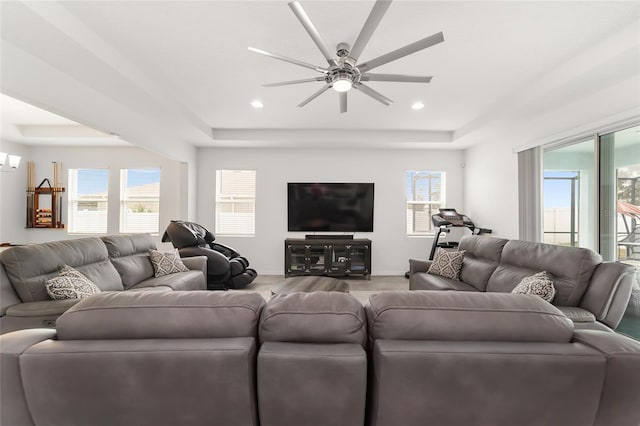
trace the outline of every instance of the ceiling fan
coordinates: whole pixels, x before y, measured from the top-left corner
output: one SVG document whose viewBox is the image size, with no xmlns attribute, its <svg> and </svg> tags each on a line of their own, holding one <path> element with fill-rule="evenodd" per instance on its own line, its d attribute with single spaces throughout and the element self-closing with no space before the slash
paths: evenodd
<svg viewBox="0 0 640 426">
<path fill-rule="evenodd" d="M 332 56 L 325 42 L 298 1 L 289 2 L 289 6 L 328 62 L 328 67 L 318 66 L 285 56 L 252 47 L 247 48 L 251 51 L 320 72 L 321 76 L 304 79 L 265 84 L 264 87 L 270 87 L 313 82 L 325 82 L 324 86 L 300 103 L 297 107 L 303 107 L 329 89 L 332 88 L 339 93 L 340 113 L 347 112 L 347 92 L 352 89 L 356 89 L 387 106 L 394 102 L 390 99 L 368 86 L 363 82 L 375 81 L 429 83 L 432 77 L 424 76 L 393 74 L 379 74 L 369 72 L 375 68 L 427 48 L 444 41 L 442 31 L 430 36 L 363 63 L 358 62 L 360 56 L 390 5 L 391 0 L 377 0 L 353 46 L 343 42 L 337 45 L 336 57 Z"/>
</svg>

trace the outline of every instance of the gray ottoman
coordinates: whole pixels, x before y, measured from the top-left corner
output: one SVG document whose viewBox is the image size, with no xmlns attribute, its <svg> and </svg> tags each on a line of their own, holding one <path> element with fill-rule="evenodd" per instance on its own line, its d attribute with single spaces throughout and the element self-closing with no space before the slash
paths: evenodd
<svg viewBox="0 0 640 426">
<path fill-rule="evenodd" d="M 294 277 L 286 279 L 273 285 L 271 290 L 272 295 L 296 292 L 304 292 L 327 291 L 349 293 L 349 285 L 344 281 L 329 277 L 321 276 L 303 276 L 299 277 Z"/>
</svg>

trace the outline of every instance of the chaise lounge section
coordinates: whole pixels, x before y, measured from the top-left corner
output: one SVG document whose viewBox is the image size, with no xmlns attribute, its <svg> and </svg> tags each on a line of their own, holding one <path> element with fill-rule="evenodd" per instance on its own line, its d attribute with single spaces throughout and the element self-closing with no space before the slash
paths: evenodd
<svg viewBox="0 0 640 426">
<path fill-rule="evenodd" d="M 545 270 L 555 285 L 556 295 L 552 302 L 579 327 L 607 330 L 617 327 L 628 305 L 634 281 L 634 270 L 631 266 L 615 262 L 604 262 L 599 254 L 586 248 L 567 247 L 526 241 L 510 240 L 484 236 L 467 236 L 461 239 L 458 249 L 465 252 L 459 281 L 428 273 L 432 261 L 410 259 L 410 290 L 452 290 L 468 292 L 511 292 L 522 279 Z"/>
</svg>

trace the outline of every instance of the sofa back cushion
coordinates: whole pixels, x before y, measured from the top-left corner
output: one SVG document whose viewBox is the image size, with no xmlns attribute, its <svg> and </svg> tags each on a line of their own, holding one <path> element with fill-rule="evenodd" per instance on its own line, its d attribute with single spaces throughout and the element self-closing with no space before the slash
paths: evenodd
<svg viewBox="0 0 640 426">
<path fill-rule="evenodd" d="M 385 292 L 372 295 L 366 308 L 371 343 L 378 339 L 404 340 L 473 341 L 514 342 L 541 342 L 564 343 L 571 341 L 573 333 L 573 323 L 556 308 L 536 296 L 499 293 L 440 291 Z"/>
<path fill-rule="evenodd" d="M 106 247 L 100 239 L 93 237 L 46 243 L 12 247 L 2 252 L 0 259 L 14 288 L 23 302 L 50 300 L 45 287 L 45 281 L 57 275 L 61 268 L 66 265 L 73 267 L 87 277 L 103 291 L 112 291 L 123 290 L 121 278 L 116 270 L 109 260 Z"/>
<path fill-rule="evenodd" d="M 549 278 L 553 281 L 556 291 L 556 295 L 552 303 L 561 306 L 577 306 L 585 292 L 596 267 L 602 262 L 602 257 L 593 251 L 585 248 L 569 247 L 526 241 L 510 240 L 505 244 L 502 254 L 500 264 L 490 278 L 486 290 L 492 292 L 510 292 L 520 283 L 522 279 L 542 271 L 546 271 Z"/>
<path fill-rule="evenodd" d="M 156 249 L 156 245 L 152 237 L 146 234 L 132 234 L 130 235 L 115 235 L 102 237 L 102 240 L 107 248 L 108 254 L 111 261 L 121 277 L 124 288 L 128 289 L 142 281 L 154 276 L 154 270 L 149 255 L 149 249 Z"/>
<path fill-rule="evenodd" d="M 271 298 L 265 308 L 260 321 L 259 330 L 260 342 L 323 343 L 354 343 L 364 346 L 366 342 L 366 328 L 367 324 L 362 304 L 349 293 L 318 291 L 309 293 L 299 292 L 280 294 Z"/>
<path fill-rule="evenodd" d="M 489 279 L 499 264 L 503 249 L 508 240 L 499 238 L 480 236 L 466 236 L 461 239 L 458 249 L 466 251 L 460 276 L 460 280 L 472 286 L 481 291 L 485 291 Z"/>
<path fill-rule="evenodd" d="M 149 292 L 128 291 L 117 293 L 104 293 L 83 299 L 57 319 L 56 326 L 59 340 L 140 339 L 204 338 L 256 337 L 260 314 L 265 303 L 263 298 L 257 293 L 229 293 L 197 291 Z"/>
</svg>

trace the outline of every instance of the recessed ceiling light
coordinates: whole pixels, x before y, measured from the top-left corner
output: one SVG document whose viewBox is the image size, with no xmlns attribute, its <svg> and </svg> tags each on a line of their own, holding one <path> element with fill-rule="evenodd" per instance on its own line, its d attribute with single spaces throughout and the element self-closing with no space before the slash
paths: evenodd
<svg viewBox="0 0 640 426">
<path fill-rule="evenodd" d="M 419 102 L 415 102 L 412 106 L 412 109 L 417 110 L 419 110 L 425 107 L 424 103 L 417 101 Z"/>
<path fill-rule="evenodd" d="M 263 108 L 263 103 L 259 100 L 254 100 L 251 102 L 251 106 L 256 109 Z"/>
</svg>

